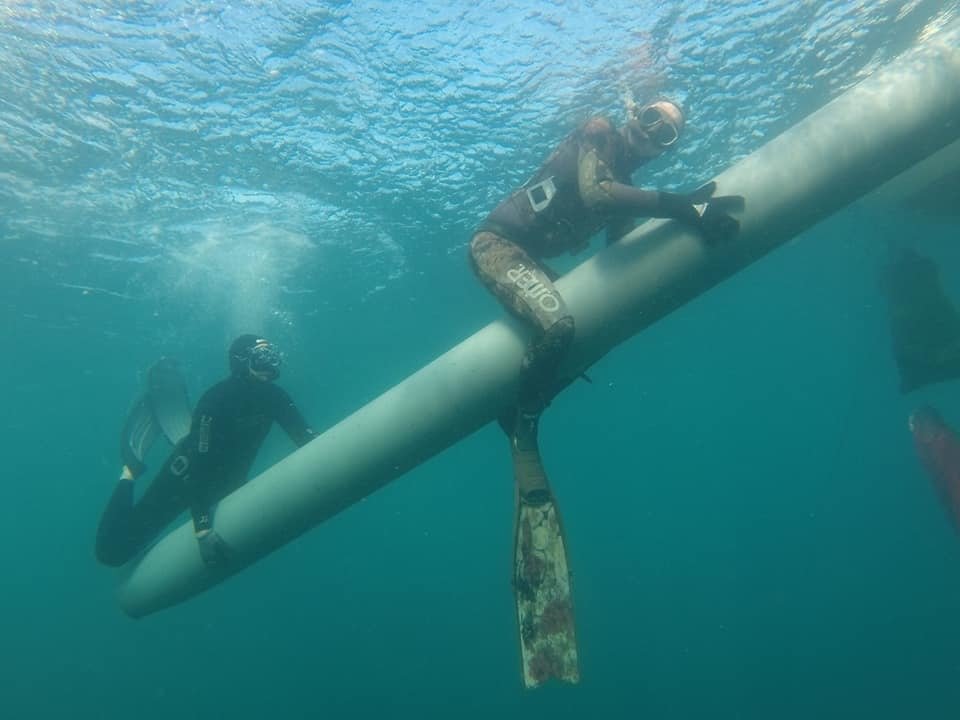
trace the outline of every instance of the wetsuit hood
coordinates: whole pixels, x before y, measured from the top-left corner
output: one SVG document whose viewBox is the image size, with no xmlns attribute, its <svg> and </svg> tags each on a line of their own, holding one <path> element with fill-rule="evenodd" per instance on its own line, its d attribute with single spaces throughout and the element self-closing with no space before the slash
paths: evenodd
<svg viewBox="0 0 960 720">
<path fill-rule="evenodd" d="M 278 377 L 281 360 L 280 354 L 269 341 L 259 336 L 251 334 L 242 334 L 231 343 L 228 353 L 228 358 L 231 374 L 236 377 L 245 378 L 254 374 L 260 378 L 267 380 L 273 380 Z"/>
<path fill-rule="evenodd" d="M 640 164 L 660 155 L 679 140 L 685 126 L 685 114 L 676 102 L 665 98 L 660 98 L 641 106 L 633 106 L 628 109 L 628 119 L 622 131 L 623 136 L 634 160 Z"/>
</svg>

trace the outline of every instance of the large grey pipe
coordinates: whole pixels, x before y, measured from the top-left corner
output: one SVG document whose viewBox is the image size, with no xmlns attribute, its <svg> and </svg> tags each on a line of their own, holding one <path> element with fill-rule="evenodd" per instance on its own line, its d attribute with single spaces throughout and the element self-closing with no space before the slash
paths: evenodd
<svg viewBox="0 0 960 720">
<path fill-rule="evenodd" d="M 597 254 L 557 282 L 576 320 L 577 337 L 565 373 L 571 378 L 623 341 L 820 220 L 960 137 L 960 28 L 953 28 L 896 60 L 718 177 L 719 194 L 741 194 L 747 199 L 739 238 L 727 247 L 712 249 L 676 223 L 647 223 L 623 241 Z M 523 329 L 507 320 L 489 325 L 244 486 L 219 504 L 215 527 L 236 555 L 230 571 L 211 571 L 202 564 L 189 524 L 178 527 L 127 569 L 119 592 L 124 611 L 137 618 L 177 603 L 208 588 L 396 478 L 494 419 L 513 397 L 526 338 Z"/>
</svg>

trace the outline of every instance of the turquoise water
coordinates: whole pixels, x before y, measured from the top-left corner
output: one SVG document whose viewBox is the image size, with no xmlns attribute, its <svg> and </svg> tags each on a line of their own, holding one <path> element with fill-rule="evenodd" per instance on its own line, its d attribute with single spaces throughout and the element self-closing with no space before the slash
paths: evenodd
<svg viewBox="0 0 960 720">
<path fill-rule="evenodd" d="M 1 361 L 6 401 L 0 411 L 6 458 L 0 492 L 0 536 L 6 575 L 0 599 L 0 706 L 4 716 L 30 718 L 310 717 L 523 718 L 955 718 L 960 710 L 960 546 L 914 456 L 905 416 L 918 403 L 929 400 L 960 426 L 960 388 L 944 384 L 907 398 L 898 395 L 878 278 L 888 239 L 910 236 L 941 263 L 949 289 L 960 294 L 955 220 L 867 204 L 842 212 L 616 350 L 556 402 L 543 423 L 543 451 L 564 515 L 574 575 L 583 680 L 580 686 L 521 691 L 510 585 L 512 486 L 505 441 L 489 426 L 216 590 L 144 621 L 130 621 L 116 607 L 114 575 L 92 560 L 93 529 L 118 471 L 116 436 L 143 369 L 161 353 L 180 358 L 194 396 L 225 373 L 224 345 L 239 331 L 264 332 L 287 352 L 282 382 L 318 429 L 331 425 L 502 313 L 469 274 L 464 254 L 471 227 L 535 166 L 556 140 L 592 111 L 619 114 L 625 94 L 667 93 L 685 102 L 691 122 L 682 149 L 637 176 L 637 184 L 688 189 L 753 150 L 958 13 L 956 2 L 784 3 L 490 2 L 425 3 L 99 3 L 5 3 L 0 12 L 0 312 L 8 350 Z M 278 433 L 260 455 L 261 470 L 290 449 Z"/>
</svg>

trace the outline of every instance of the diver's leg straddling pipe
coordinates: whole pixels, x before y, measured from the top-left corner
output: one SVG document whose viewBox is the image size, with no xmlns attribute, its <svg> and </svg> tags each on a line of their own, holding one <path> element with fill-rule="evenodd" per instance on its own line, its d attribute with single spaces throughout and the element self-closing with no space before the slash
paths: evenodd
<svg viewBox="0 0 960 720">
<path fill-rule="evenodd" d="M 574 320 L 547 272 L 518 245 L 490 232 L 480 232 L 475 235 L 471 243 L 470 256 L 474 273 L 510 313 L 540 331 L 530 344 L 522 362 L 518 404 L 526 413 L 539 413 L 546 407 L 560 388 L 556 375 L 560 363 L 574 339 Z"/>
<path fill-rule="evenodd" d="M 542 335 L 532 341 L 524 357 L 520 375 L 520 387 L 518 397 L 518 406 L 521 411 L 532 414 L 540 414 L 549 404 L 560 388 L 557 376 L 559 366 L 574 339 L 574 319 L 567 315 L 562 317 L 545 330 Z"/>
<path fill-rule="evenodd" d="M 187 507 L 182 478 L 169 471 L 169 460 L 151 483 L 139 501 L 134 501 L 134 481 L 125 479 L 119 480 L 99 523 L 96 540 L 96 557 L 102 563 L 109 566 L 121 566 L 134 557 Z"/>
<path fill-rule="evenodd" d="M 539 329 L 540 334 L 532 340 L 523 359 L 517 405 L 499 419 L 510 441 L 516 489 L 513 581 L 517 615 L 524 686 L 535 688 L 551 678 L 578 683 L 579 671 L 570 577 L 562 525 L 539 452 L 538 429 L 540 416 L 560 387 L 556 372 L 574 337 L 574 321 L 546 272 L 515 244 L 489 232 L 477 233 L 471 244 L 471 259 L 475 273 L 511 313 Z"/>
</svg>

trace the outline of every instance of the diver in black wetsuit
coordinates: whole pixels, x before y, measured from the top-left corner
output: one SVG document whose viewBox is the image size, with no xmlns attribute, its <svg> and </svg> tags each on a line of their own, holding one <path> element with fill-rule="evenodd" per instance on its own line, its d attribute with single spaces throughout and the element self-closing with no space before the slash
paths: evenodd
<svg viewBox="0 0 960 720">
<path fill-rule="evenodd" d="M 146 468 L 124 447 L 124 465 L 120 479 L 101 518 L 96 541 L 96 556 L 103 564 L 120 566 L 135 556 L 184 510 L 189 509 L 202 558 L 209 566 L 227 561 L 228 549 L 214 529 L 212 508 L 217 502 L 242 484 L 273 422 L 277 422 L 299 447 L 316 436 L 286 392 L 271 382 L 279 376 L 280 355 L 269 342 L 254 335 L 241 335 L 229 347 L 231 376 L 210 388 L 201 398 L 192 415 L 189 433 L 179 441 L 140 500 L 134 503 L 134 480 Z"/>
</svg>

